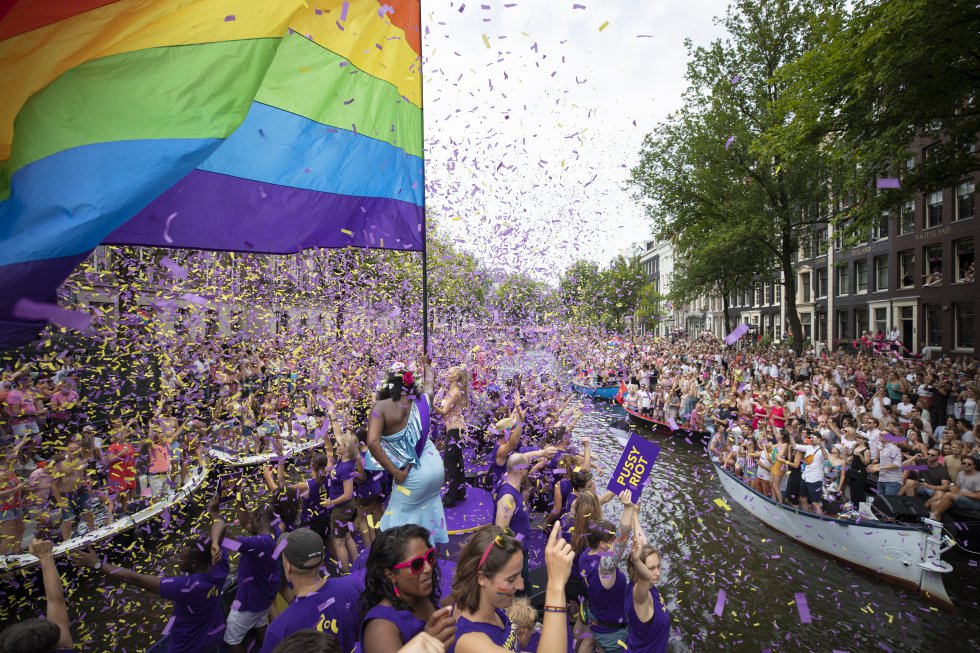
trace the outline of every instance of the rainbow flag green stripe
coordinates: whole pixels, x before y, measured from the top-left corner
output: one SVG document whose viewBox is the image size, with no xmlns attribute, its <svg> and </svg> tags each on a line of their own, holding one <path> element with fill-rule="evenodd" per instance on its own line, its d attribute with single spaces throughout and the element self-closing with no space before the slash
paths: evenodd
<svg viewBox="0 0 980 653">
<path fill-rule="evenodd" d="M 25 165 L 70 148 L 104 142 L 143 139 L 185 138 L 225 138 L 242 122 L 280 44 L 279 37 L 183 46 L 155 48 L 111 56 L 87 62 L 68 71 L 27 101 L 18 117 L 18 136 L 6 166 L 6 179 Z M 187 84 L 189 78 L 199 82 Z"/>
<path fill-rule="evenodd" d="M 392 84 L 359 69 L 343 57 L 310 40 L 294 34 L 283 39 L 275 63 L 275 67 L 256 95 L 256 101 L 305 117 L 322 124 L 352 131 L 396 146 L 413 156 L 422 157 L 422 110 L 404 98 Z"/>
</svg>

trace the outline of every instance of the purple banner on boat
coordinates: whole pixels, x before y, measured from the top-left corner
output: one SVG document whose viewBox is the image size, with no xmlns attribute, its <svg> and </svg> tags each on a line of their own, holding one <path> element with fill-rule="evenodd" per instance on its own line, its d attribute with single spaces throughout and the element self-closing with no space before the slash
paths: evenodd
<svg viewBox="0 0 980 653">
<path fill-rule="evenodd" d="M 633 504 L 638 501 L 643 487 L 649 477 L 652 467 L 660 453 L 660 447 L 637 434 L 632 434 L 615 469 L 612 473 L 607 488 L 618 495 L 624 489 L 630 489 Z"/>
</svg>

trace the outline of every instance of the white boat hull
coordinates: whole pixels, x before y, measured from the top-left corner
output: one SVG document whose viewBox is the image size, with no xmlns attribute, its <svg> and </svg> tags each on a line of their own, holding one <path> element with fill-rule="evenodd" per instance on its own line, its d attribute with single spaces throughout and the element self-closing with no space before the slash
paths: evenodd
<svg viewBox="0 0 980 653">
<path fill-rule="evenodd" d="M 240 456 L 212 447 L 207 450 L 208 455 L 212 458 L 229 466 L 236 467 L 252 466 L 274 462 L 278 460 L 278 455 L 274 452 L 269 452 L 247 456 Z M 312 439 L 301 443 L 286 443 L 283 447 L 283 458 L 290 458 L 322 445 L 322 439 Z"/>
<path fill-rule="evenodd" d="M 942 574 L 921 568 L 920 564 L 940 564 L 938 530 L 924 525 L 899 524 L 825 517 L 779 504 L 752 489 L 714 462 L 718 477 L 729 496 L 737 503 L 766 525 L 808 547 L 835 558 L 847 565 L 875 574 L 890 581 L 920 592 L 930 600 L 949 609 L 954 608 L 943 586 Z"/>
</svg>

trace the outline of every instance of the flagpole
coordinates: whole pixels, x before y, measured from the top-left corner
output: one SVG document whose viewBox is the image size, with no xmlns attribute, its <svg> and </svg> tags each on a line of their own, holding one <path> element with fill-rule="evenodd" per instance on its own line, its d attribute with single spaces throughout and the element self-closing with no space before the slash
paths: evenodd
<svg viewBox="0 0 980 653">
<path fill-rule="evenodd" d="M 428 297 L 427 244 L 427 223 L 425 209 L 425 147 L 424 136 L 425 132 L 424 87 L 424 79 L 422 67 L 422 53 L 424 49 L 424 32 L 421 28 L 422 20 L 421 4 L 423 0 L 419 0 L 419 20 L 418 24 L 420 49 L 419 56 L 420 100 L 422 136 L 421 144 L 422 154 L 422 206 L 423 210 L 422 221 L 422 307 L 423 333 L 423 351 L 429 355 L 429 330 Z"/>
</svg>

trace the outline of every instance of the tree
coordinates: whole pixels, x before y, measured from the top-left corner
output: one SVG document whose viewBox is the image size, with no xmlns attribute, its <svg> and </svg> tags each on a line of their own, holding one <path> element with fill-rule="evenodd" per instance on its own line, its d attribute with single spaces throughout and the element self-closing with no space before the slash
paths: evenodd
<svg viewBox="0 0 980 653">
<path fill-rule="evenodd" d="M 601 320 L 601 313 L 595 309 L 601 286 L 600 271 L 599 264 L 589 260 L 581 259 L 573 262 L 560 277 L 557 294 L 559 304 L 565 309 L 565 317 L 569 322 L 583 326 L 597 326 Z"/>
<path fill-rule="evenodd" d="M 624 318 L 633 313 L 640 297 L 640 292 L 645 283 L 645 278 L 640 261 L 640 256 L 638 252 L 619 253 L 600 274 L 599 278 L 601 285 L 596 296 L 601 297 L 603 320 L 609 328 L 622 331 Z"/>
<path fill-rule="evenodd" d="M 665 298 L 657 289 L 657 285 L 653 283 L 647 283 L 640 289 L 636 306 L 636 316 L 638 321 L 642 323 L 649 323 L 663 318 L 665 314 L 663 308 L 663 303 Z"/>
<path fill-rule="evenodd" d="M 975 148 L 980 127 L 980 13 L 974 0 L 857 0 L 849 17 L 827 22 L 827 38 L 815 48 L 784 67 L 780 75 L 790 89 L 792 119 L 777 135 L 788 148 L 818 147 L 837 160 L 839 195 L 848 199 L 835 223 L 863 233 L 882 220 L 882 216 L 912 196 L 956 184 L 964 175 L 980 170 L 980 155 Z M 928 144 L 928 155 L 911 168 L 905 166 L 917 138 Z M 876 180 L 883 177 L 900 177 L 902 189 L 878 191 Z"/>
<path fill-rule="evenodd" d="M 672 300 L 679 303 L 690 302 L 701 296 L 717 293 L 722 297 L 725 331 L 730 332 L 733 328 L 730 313 L 730 297 L 732 293 L 749 288 L 756 277 L 771 274 L 772 258 L 761 254 L 751 241 L 726 238 L 727 232 L 715 229 L 703 234 L 693 227 L 682 235 L 678 249 L 684 252 L 675 262 L 670 294 Z"/>
<path fill-rule="evenodd" d="M 699 238 L 721 232 L 727 242 L 744 242 L 759 260 L 773 260 L 782 272 L 788 321 L 794 333 L 803 332 L 796 306 L 796 279 L 792 260 L 802 234 L 828 222 L 823 208 L 829 196 L 830 163 L 820 149 L 779 138 L 781 128 L 794 117 L 791 108 L 804 100 L 787 95 L 797 91 L 780 74 L 781 69 L 821 42 L 841 11 L 837 5 L 816 0 L 742 0 L 729 9 L 723 22 L 731 37 L 695 49 L 688 41 L 689 60 L 684 105 L 644 139 L 640 163 L 632 169 L 629 182 L 637 198 L 644 201 L 659 238 L 679 236 L 682 257 L 700 245 Z M 799 352 L 803 343 L 793 343 Z"/>
</svg>

